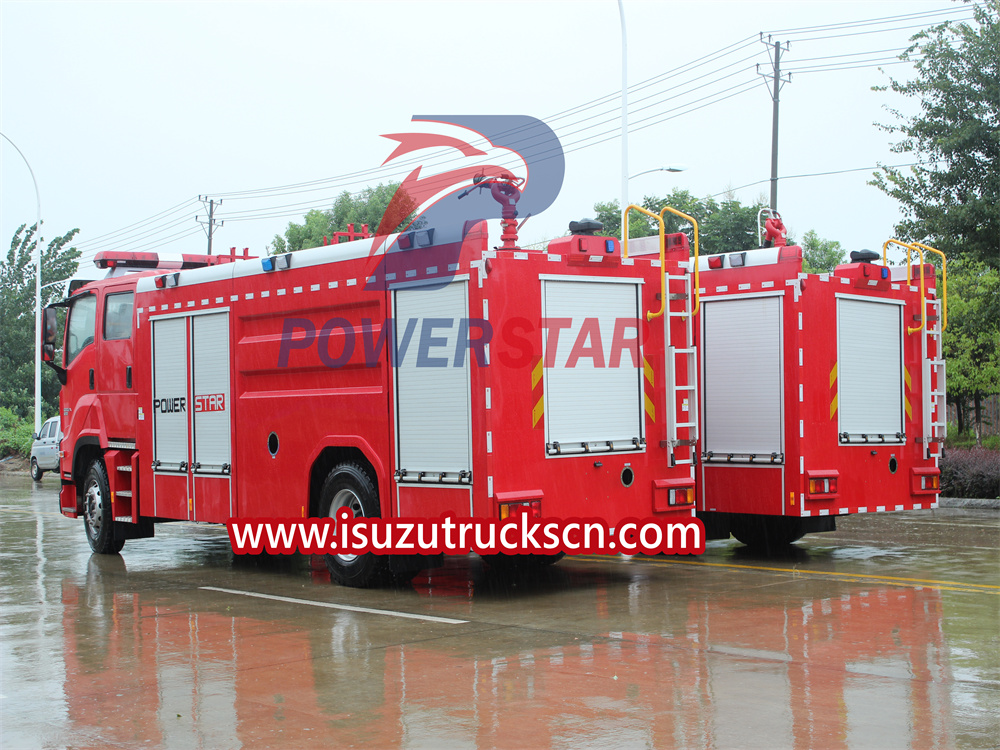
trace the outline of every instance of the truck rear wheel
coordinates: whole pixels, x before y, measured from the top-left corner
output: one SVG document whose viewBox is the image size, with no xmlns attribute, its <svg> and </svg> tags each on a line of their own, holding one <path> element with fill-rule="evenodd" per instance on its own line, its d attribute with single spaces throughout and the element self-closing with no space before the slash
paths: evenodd
<svg viewBox="0 0 1000 750">
<path fill-rule="evenodd" d="M 731 533 L 736 539 L 749 547 L 769 552 L 782 549 L 801 538 L 806 532 L 800 518 L 790 517 L 772 517 L 747 514 L 736 514 L 731 521 Z"/>
<path fill-rule="evenodd" d="M 324 516 L 334 517 L 342 507 L 351 510 L 355 518 L 360 517 L 372 518 L 381 516 L 377 488 L 367 473 L 356 463 L 343 463 L 333 468 L 324 483 L 320 495 L 320 507 Z M 386 582 L 390 577 L 389 557 L 367 553 L 362 555 L 340 554 L 329 554 L 325 556 L 326 564 L 333 580 L 342 585 L 361 588 L 376 586 Z"/>
<path fill-rule="evenodd" d="M 112 514 L 110 489 L 103 461 L 98 458 L 92 462 L 85 478 L 83 492 L 84 498 L 83 519 L 89 544 L 93 552 L 100 554 L 116 554 L 124 547 L 124 540 L 115 540 L 114 521 Z"/>
</svg>

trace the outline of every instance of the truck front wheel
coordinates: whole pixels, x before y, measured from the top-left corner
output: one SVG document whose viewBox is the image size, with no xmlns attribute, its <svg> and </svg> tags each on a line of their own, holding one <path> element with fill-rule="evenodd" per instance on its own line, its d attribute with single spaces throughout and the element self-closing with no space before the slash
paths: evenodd
<svg viewBox="0 0 1000 750">
<path fill-rule="evenodd" d="M 92 462 L 85 478 L 83 491 L 84 497 L 83 519 L 89 544 L 93 552 L 100 554 L 117 554 L 122 548 L 125 540 L 116 540 L 114 533 L 114 520 L 112 514 L 110 489 L 103 461 L 98 458 Z"/>
<path fill-rule="evenodd" d="M 371 518 L 380 516 L 377 488 L 366 472 L 356 463 L 343 463 L 333 468 L 324 483 L 320 495 L 320 507 L 324 516 L 335 517 L 340 509 L 347 508 L 357 517 Z M 329 554 L 325 556 L 326 564 L 333 580 L 342 585 L 361 588 L 375 586 L 386 582 L 390 578 L 389 557 L 367 553 L 362 555 L 344 554 Z"/>
</svg>

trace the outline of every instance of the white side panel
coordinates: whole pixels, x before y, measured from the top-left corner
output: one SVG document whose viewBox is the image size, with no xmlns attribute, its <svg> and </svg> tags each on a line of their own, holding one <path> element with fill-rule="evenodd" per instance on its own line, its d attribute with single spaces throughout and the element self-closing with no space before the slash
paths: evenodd
<svg viewBox="0 0 1000 750">
<path fill-rule="evenodd" d="M 610 362 L 616 322 L 621 319 L 637 326 L 639 317 L 639 285 L 634 282 L 583 282 L 544 280 L 543 284 L 544 314 L 547 319 L 564 318 L 571 324 L 561 330 L 554 353 L 548 351 L 548 335 L 544 336 L 546 442 L 570 449 L 583 443 L 615 442 L 615 449 L 629 449 L 635 440 L 643 438 L 643 401 L 641 356 L 635 361 L 626 346 L 618 363 Z M 637 337 L 636 329 L 626 328 L 625 339 Z M 585 326 L 584 338 L 579 347 L 575 346 Z"/>
<path fill-rule="evenodd" d="M 784 452 L 782 436 L 782 412 L 781 299 L 778 295 L 730 300 L 702 300 L 704 327 L 703 349 L 705 421 L 703 439 L 704 450 L 719 454 L 756 454 L 762 457 Z"/>
<path fill-rule="evenodd" d="M 223 465 L 231 463 L 231 428 L 229 333 L 229 313 L 221 313 L 192 317 L 193 403 L 191 410 L 193 421 L 193 461 L 202 465 L 196 470 L 200 473 L 221 472 Z"/>
<path fill-rule="evenodd" d="M 188 397 L 187 318 L 174 318 L 152 321 L 153 351 L 153 397 L 152 410 L 154 422 L 154 459 L 160 462 L 165 469 L 179 469 L 181 462 L 188 462 Z"/>
<path fill-rule="evenodd" d="M 838 396 L 839 432 L 860 437 L 861 433 L 873 437 L 879 434 L 895 441 L 896 433 L 903 433 L 903 386 L 901 352 L 902 340 L 901 306 L 870 301 L 838 298 Z"/>
<path fill-rule="evenodd" d="M 467 336 L 463 323 L 468 320 L 467 280 L 453 282 L 442 288 L 418 287 L 396 290 L 395 296 L 396 340 L 400 358 L 396 372 L 399 466 L 411 476 L 416 473 L 471 472 L 470 401 L 470 357 L 474 355 L 457 346 L 460 331 Z M 456 350 L 464 355 L 456 367 Z M 407 329 L 413 332 L 406 342 Z"/>
</svg>

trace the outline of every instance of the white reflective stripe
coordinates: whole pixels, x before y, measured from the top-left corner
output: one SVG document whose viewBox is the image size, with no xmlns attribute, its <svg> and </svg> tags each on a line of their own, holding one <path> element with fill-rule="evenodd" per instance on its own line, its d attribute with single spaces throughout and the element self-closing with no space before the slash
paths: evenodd
<svg viewBox="0 0 1000 750">
<path fill-rule="evenodd" d="M 459 333 L 468 317 L 467 281 L 459 280 L 442 287 L 421 286 L 395 290 L 396 341 L 402 357 L 396 370 L 397 415 L 399 434 L 399 467 L 411 474 L 415 472 L 433 473 L 471 471 L 470 404 L 470 359 L 475 354 L 458 345 Z M 455 366 L 456 348 L 462 357 L 459 366 Z M 404 351 L 403 342 L 409 328 L 411 332 Z"/>
<path fill-rule="evenodd" d="M 187 402 L 187 317 L 177 317 L 152 321 L 153 351 L 153 401 L 152 406 L 154 435 L 153 458 L 167 464 L 177 464 L 188 461 L 188 441 L 187 416 L 190 406 Z"/>
<path fill-rule="evenodd" d="M 705 421 L 704 450 L 722 454 L 731 453 L 766 455 L 782 452 L 782 380 L 780 296 L 702 301 L 705 335 L 703 347 L 705 392 L 704 397 Z"/>
<path fill-rule="evenodd" d="M 639 304 L 639 285 L 633 282 L 604 281 L 600 283 L 577 281 L 545 280 L 543 284 L 544 318 L 569 318 L 570 326 L 560 331 L 554 353 L 548 351 L 549 340 L 555 338 L 555 333 L 543 332 L 543 355 L 549 367 L 544 367 L 546 443 L 577 444 L 588 442 L 621 441 L 628 443 L 643 436 L 643 369 L 637 341 L 632 349 L 622 346 L 618 363 L 611 360 L 616 323 L 622 319 L 625 340 L 638 338 Z"/>
<path fill-rule="evenodd" d="M 901 358 L 902 335 L 901 328 L 901 308 L 896 305 L 841 297 L 838 301 L 838 372 L 837 376 L 839 427 L 839 433 L 895 436 L 896 432 L 903 432 L 903 384 Z"/>
</svg>

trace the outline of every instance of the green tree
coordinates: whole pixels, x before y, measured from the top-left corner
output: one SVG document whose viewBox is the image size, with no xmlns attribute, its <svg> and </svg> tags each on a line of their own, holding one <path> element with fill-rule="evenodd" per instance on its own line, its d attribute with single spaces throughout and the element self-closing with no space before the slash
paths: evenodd
<svg viewBox="0 0 1000 750">
<path fill-rule="evenodd" d="M 949 257 L 969 257 L 1000 268 L 1000 95 L 1000 0 L 986 0 L 975 5 L 972 23 L 947 22 L 917 33 L 900 59 L 913 62 L 917 77 L 904 83 L 891 78 L 888 86 L 874 87 L 878 91 L 890 90 L 920 103 L 920 113 L 909 117 L 889 108 L 897 123 L 878 127 L 903 137 L 893 147 L 893 152 L 910 155 L 922 163 L 907 170 L 882 166 L 871 183 L 903 204 L 904 220 L 895 228 L 901 239 L 926 242 L 945 251 Z"/>
<path fill-rule="evenodd" d="M 36 236 L 37 225 L 21 225 L 14 234 L 7 257 L 0 267 L 0 344 L 0 407 L 6 407 L 18 417 L 33 420 L 34 398 L 35 335 L 34 301 L 35 297 L 35 269 L 33 258 L 39 240 Z M 51 240 L 42 252 L 42 286 L 69 278 L 77 271 L 79 252 L 74 247 L 67 247 L 79 230 L 73 229 L 63 235 Z M 54 414 L 58 407 L 59 384 L 53 372 L 47 367 L 42 368 L 43 411 L 49 415 Z M 42 289 L 42 306 L 55 301 L 65 292 L 60 284 Z"/>
<path fill-rule="evenodd" d="M 393 203 L 399 187 L 398 183 L 380 184 L 375 187 L 369 187 L 353 194 L 345 191 L 338 196 L 330 210 L 311 210 L 305 216 L 302 224 L 290 222 L 283 236 L 275 235 L 270 247 L 271 254 L 276 254 L 321 246 L 326 238 L 330 241 L 336 232 L 347 231 L 348 225 L 353 223 L 357 232 L 361 231 L 363 225 L 367 224 L 371 233 L 376 234 L 391 204 L 394 217 L 398 215 L 399 221 L 387 221 L 393 226 L 383 227 L 383 233 L 388 234 L 399 230 L 408 224 L 416 207 L 413 201 L 404 194 L 398 195 Z"/>
<path fill-rule="evenodd" d="M 669 206 L 693 217 L 699 224 L 700 253 L 706 255 L 727 252 L 739 252 L 758 248 L 757 227 L 757 212 L 766 204 L 760 200 L 753 204 L 745 205 L 729 194 L 721 204 L 712 197 L 697 199 L 687 190 L 677 188 L 663 198 L 646 196 L 639 205 L 657 215 L 665 206 Z M 605 224 L 602 234 L 609 236 L 620 236 L 621 214 L 618 201 L 595 203 L 594 209 L 598 219 Z M 658 222 L 634 210 L 629 217 L 629 237 L 633 238 L 653 235 L 658 232 Z M 684 231 L 693 243 L 693 228 L 689 223 L 667 212 L 664 216 L 665 233 L 669 234 Z"/>
<path fill-rule="evenodd" d="M 834 240 L 826 240 L 819 237 L 815 230 L 809 230 L 803 235 L 801 243 L 803 250 L 803 272 L 813 274 L 832 272 L 836 266 L 844 261 L 845 253 L 840 243 Z"/>
<path fill-rule="evenodd" d="M 948 322 L 943 337 L 943 346 L 947 364 L 947 378 L 948 400 L 956 404 L 959 420 L 959 431 L 969 424 L 965 418 L 970 400 L 972 405 L 972 425 L 978 446 L 982 444 L 982 403 L 984 396 L 1000 391 L 1000 270 L 978 261 L 965 259 L 948 264 Z"/>
</svg>

